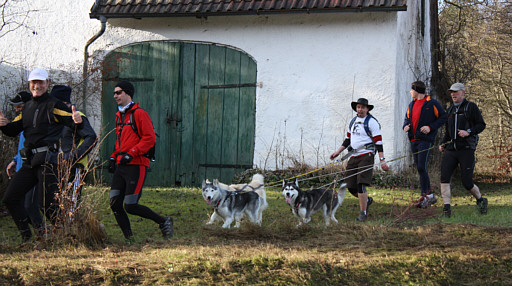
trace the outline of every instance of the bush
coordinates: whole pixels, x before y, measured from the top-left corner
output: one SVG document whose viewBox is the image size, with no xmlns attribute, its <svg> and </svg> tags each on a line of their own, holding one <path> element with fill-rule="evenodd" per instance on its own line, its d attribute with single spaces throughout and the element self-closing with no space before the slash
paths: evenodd
<svg viewBox="0 0 512 286">
<path fill-rule="evenodd" d="M 9 182 L 9 178 L 7 177 L 6 170 L 7 165 L 11 162 L 14 156 L 17 152 L 18 142 L 18 137 L 9 137 L 0 132 L 0 146 L 2 146 L 2 152 L 0 152 L 0 167 L 2 171 L 0 173 L 0 198 L 3 198 L 3 194 L 4 194 Z M 0 199 L 0 206 L 2 203 Z"/>
</svg>

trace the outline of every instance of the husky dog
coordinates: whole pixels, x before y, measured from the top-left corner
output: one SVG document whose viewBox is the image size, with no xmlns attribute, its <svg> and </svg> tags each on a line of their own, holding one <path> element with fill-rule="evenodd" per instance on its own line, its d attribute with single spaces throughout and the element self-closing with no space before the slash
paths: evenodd
<svg viewBox="0 0 512 286">
<path fill-rule="evenodd" d="M 335 217 L 335 212 L 341 205 L 345 197 L 346 187 L 345 183 L 342 184 L 336 196 L 334 195 L 332 190 L 326 189 L 315 189 L 308 191 L 303 191 L 299 188 L 297 178 L 294 183 L 286 183 L 283 179 L 282 192 L 286 202 L 290 207 L 292 212 L 299 220 L 297 227 L 303 223 L 307 224 L 311 219 L 311 215 L 322 209 L 326 226 L 329 226 L 331 220 L 336 223 L 338 222 Z"/>
<path fill-rule="evenodd" d="M 208 204 L 215 209 L 207 224 L 211 224 L 219 217 L 224 220 L 223 228 L 229 228 L 233 221 L 236 221 L 235 227 L 239 227 L 244 213 L 248 216 L 251 222 L 261 225 L 262 217 L 262 212 L 268 207 L 264 185 L 264 177 L 259 174 L 255 174 L 249 184 L 232 185 L 228 186 L 221 183 L 216 179 L 212 183 L 208 181 L 204 180 L 202 184 L 202 196 Z"/>
</svg>

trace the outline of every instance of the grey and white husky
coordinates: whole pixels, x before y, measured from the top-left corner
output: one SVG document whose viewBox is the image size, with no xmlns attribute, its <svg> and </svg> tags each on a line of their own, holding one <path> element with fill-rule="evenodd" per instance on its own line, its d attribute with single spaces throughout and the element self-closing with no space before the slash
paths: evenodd
<svg viewBox="0 0 512 286">
<path fill-rule="evenodd" d="M 337 194 L 333 194 L 333 191 L 329 189 L 315 189 L 307 191 L 303 191 L 299 188 L 297 178 L 294 183 L 292 182 L 287 183 L 283 179 L 282 192 L 286 202 L 290 207 L 292 212 L 299 220 L 298 227 L 303 223 L 307 224 L 311 219 L 311 215 L 321 210 L 322 210 L 324 217 L 326 226 L 329 226 L 331 220 L 337 224 L 337 220 L 335 217 L 335 212 L 342 204 L 345 197 L 346 187 L 345 183 L 342 184 Z"/>
<path fill-rule="evenodd" d="M 262 212 L 267 208 L 268 204 L 266 200 L 266 196 L 264 184 L 264 177 L 260 174 L 255 174 L 249 184 L 232 185 L 228 186 L 221 183 L 216 179 L 212 182 L 203 180 L 202 185 L 202 196 L 207 203 L 215 209 L 207 224 L 211 224 L 220 217 L 224 221 L 223 228 L 229 228 L 233 221 L 236 221 L 235 227 L 239 227 L 242 219 L 245 213 L 251 222 L 261 225 L 262 219 Z"/>
</svg>

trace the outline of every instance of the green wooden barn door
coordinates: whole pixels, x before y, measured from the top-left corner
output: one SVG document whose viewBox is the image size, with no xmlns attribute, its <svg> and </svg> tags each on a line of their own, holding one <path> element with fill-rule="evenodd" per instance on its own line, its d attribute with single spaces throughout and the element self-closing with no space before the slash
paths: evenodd
<svg viewBox="0 0 512 286">
<path fill-rule="evenodd" d="M 150 114 L 157 133 L 157 160 L 151 164 L 152 172 L 147 176 L 146 184 L 156 186 L 199 185 L 204 178 L 218 178 L 222 181 L 229 183 L 236 173 L 251 167 L 254 153 L 255 97 L 256 63 L 243 52 L 226 47 L 208 44 L 159 41 L 142 43 L 121 47 L 110 53 L 105 59 L 103 75 L 103 123 L 106 132 L 112 129 L 117 107 L 114 102 L 112 92 L 116 83 L 120 80 L 130 80 L 136 88 L 134 99 Z M 108 158 L 113 149 L 115 134 L 111 134 L 103 144 L 102 153 L 104 158 Z"/>
</svg>

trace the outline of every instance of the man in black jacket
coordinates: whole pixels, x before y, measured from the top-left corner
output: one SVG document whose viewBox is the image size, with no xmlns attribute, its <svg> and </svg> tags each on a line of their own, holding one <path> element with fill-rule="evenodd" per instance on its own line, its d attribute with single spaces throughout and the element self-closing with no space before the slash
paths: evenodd
<svg viewBox="0 0 512 286">
<path fill-rule="evenodd" d="M 0 129 L 4 134 L 15 137 L 23 130 L 25 138 L 24 147 L 20 153 L 23 159 L 23 165 L 10 182 L 4 195 L 3 200 L 20 232 L 23 241 L 29 240 L 32 234 L 28 224 L 28 216 L 22 204 L 24 196 L 32 187 L 37 186 L 41 203 L 44 207 L 45 214 L 53 224 L 55 222 L 58 206 L 55 200 L 55 194 L 58 190 L 57 183 L 57 156 L 59 148 L 59 140 L 64 126 L 81 128 L 82 118 L 74 109 L 70 109 L 62 102 L 48 94 L 49 81 L 47 71 L 37 67 L 29 75 L 29 89 L 33 96 L 32 100 L 26 103 L 24 110 L 10 123 L 0 111 Z"/>
<path fill-rule="evenodd" d="M 475 162 L 475 157 L 474 155 L 478 141 L 478 134 L 484 130 L 486 125 L 479 109 L 476 104 L 465 99 L 465 86 L 461 83 L 454 83 L 449 89 L 453 103 L 447 110 L 448 118 L 447 118 L 445 135 L 442 142 L 448 144 L 439 146 L 439 150 L 444 153 L 442 161 L 441 172 L 441 190 L 444 206 L 443 212 L 446 217 L 450 217 L 451 213 L 450 198 L 451 200 L 450 179 L 456 167 L 460 164 L 462 184 L 477 200 L 477 207 L 481 214 L 486 214 L 488 202 L 486 198 L 482 197 L 479 188 L 473 182 L 473 174 Z"/>
<path fill-rule="evenodd" d="M 88 154 L 96 144 L 97 135 L 83 112 L 77 111 L 82 117 L 82 121 L 81 128 L 71 128 L 67 126 L 63 127 L 62 135 L 60 145 L 61 155 L 59 164 L 63 162 L 61 170 L 64 176 L 69 176 L 69 187 L 62 183 L 63 189 L 67 190 L 71 199 L 71 205 L 67 206 L 73 215 L 78 205 L 79 197 L 85 174 L 84 172 L 88 167 Z M 55 85 L 52 89 L 50 95 L 55 97 L 63 102 L 70 108 L 72 108 L 71 98 L 72 88 L 64 85 Z"/>
<path fill-rule="evenodd" d="M 428 162 L 431 148 L 435 140 L 437 130 L 445 124 L 446 120 L 446 113 L 440 103 L 426 94 L 426 85 L 421 81 L 416 81 L 412 83 L 410 93 L 413 99 L 409 105 L 406 114 L 403 125 L 403 130 L 408 133 L 408 137 L 410 141 L 414 161 L 416 165 L 420 180 L 421 196 L 417 203 L 417 207 L 425 208 L 437 202 L 437 200 L 431 190 L 430 179 L 428 172 Z"/>
</svg>

